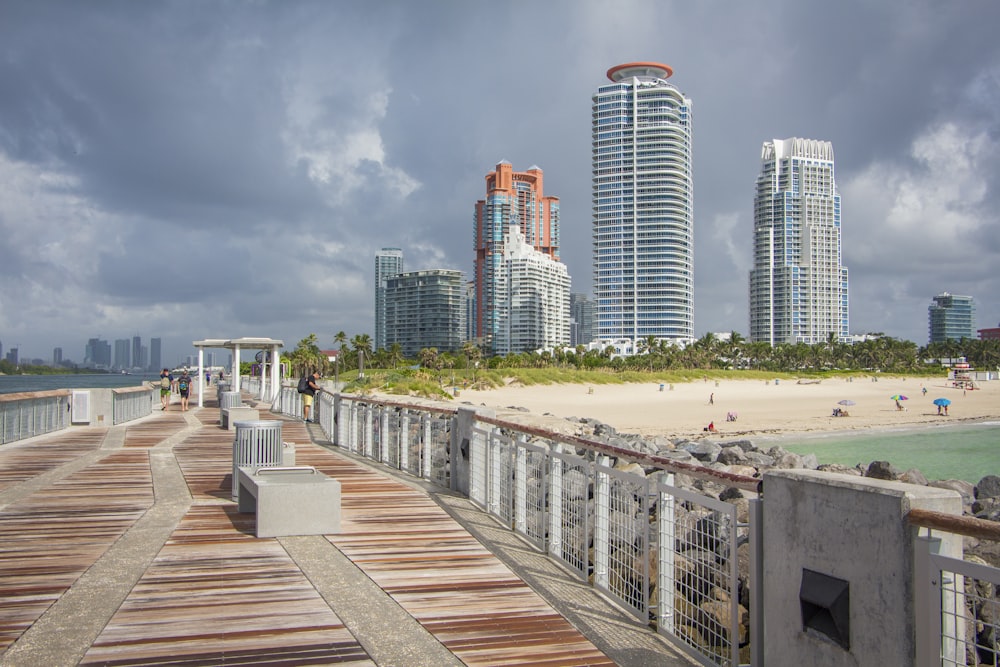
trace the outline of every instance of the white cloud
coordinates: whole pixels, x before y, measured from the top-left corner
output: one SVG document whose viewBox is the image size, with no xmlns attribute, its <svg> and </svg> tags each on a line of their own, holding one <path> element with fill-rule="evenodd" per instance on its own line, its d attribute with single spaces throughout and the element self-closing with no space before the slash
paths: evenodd
<svg viewBox="0 0 1000 667">
<path fill-rule="evenodd" d="M 983 206 L 989 191 L 989 174 L 985 162 L 998 147 L 985 131 L 976 131 L 948 122 L 929 128 L 912 143 L 910 154 L 913 162 L 904 164 L 883 162 L 875 162 L 843 184 L 846 234 L 858 233 L 855 257 L 865 263 L 886 261 L 886 250 L 905 249 L 907 262 L 957 261 L 967 252 L 970 235 L 991 222 Z"/>
</svg>

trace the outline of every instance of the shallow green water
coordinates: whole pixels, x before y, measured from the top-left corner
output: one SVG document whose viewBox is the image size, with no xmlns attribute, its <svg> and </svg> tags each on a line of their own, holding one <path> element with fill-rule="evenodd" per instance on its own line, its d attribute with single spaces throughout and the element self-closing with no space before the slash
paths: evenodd
<svg viewBox="0 0 1000 667">
<path fill-rule="evenodd" d="M 801 454 L 815 453 L 820 463 L 835 463 L 853 466 L 859 463 L 866 467 L 871 462 L 877 460 L 889 461 L 892 465 L 902 471 L 915 468 L 921 471 L 929 480 L 962 479 L 974 484 L 987 475 L 1000 475 L 1000 423 L 992 422 L 983 424 L 955 427 L 936 427 L 915 431 L 867 431 L 859 435 L 833 435 L 784 441 L 779 442 L 787 450 Z"/>
</svg>

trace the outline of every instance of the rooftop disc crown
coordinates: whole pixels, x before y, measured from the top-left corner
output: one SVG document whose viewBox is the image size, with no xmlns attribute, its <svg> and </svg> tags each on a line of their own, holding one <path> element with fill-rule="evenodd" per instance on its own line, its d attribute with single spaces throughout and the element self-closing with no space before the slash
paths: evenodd
<svg viewBox="0 0 1000 667">
<path fill-rule="evenodd" d="M 665 64 L 650 62 L 634 62 L 619 65 L 611 68 L 607 72 L 607 76 L 611 81 L 616 82 L 633 77 L 653 77 L 662 79 L 666 79 L 672 76 L 673 72 L 672 68 Z"/>
</svg>

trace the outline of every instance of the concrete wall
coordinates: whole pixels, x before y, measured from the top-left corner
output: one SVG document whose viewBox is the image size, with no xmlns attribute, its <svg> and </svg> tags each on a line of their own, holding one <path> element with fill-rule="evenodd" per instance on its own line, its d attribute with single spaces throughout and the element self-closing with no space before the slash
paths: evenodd
<svg viewBox="0 0 1000 667">
<path fill-rule="evenodd" d="M 915 664 L 915 627 L 913 603 L 913 539 L 917 532 L 904 518 L 911 507 L 962 515 L 961 497 L 955 491 L 807 470 L 776 470 L 764 474 L 763 570 L 764 656 L 767 667 L 811 665 L 815 667 L 870 665 L 891 666 Z M 817 610 L 816 598 L 829 601 L 839 594 L 846 623 L 837 626 L 835 610 L 826 617 Z M 961 557 L 961 538 L 952 537 L 942 545 L 942 554 Z M 800 594 L 804 581 L 808 589 L 805 614 Z M 821 628 L 803 626 L 807 615 L 810 623 Z"/>
</svg>

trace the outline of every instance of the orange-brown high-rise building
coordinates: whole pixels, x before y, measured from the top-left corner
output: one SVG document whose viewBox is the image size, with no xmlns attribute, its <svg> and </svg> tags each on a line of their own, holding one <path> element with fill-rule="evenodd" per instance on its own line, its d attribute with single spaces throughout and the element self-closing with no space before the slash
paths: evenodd
<svg viewBox="0 0 1000 667">
<path fill-rule="evenodd" d="M 478 344 L 490 348 L 499 324 L 498 305 L 496 301 L 498 282 L 502 268 L 504 239 L 511 225 L 517 225 L 528 244 L 555 260 L 559 261 L 559 197 L 544 196 L 542 170 L 534 166 L 523 172 L 514 171 L 510 162 L 500 161 L 494 171 L 486 174 L 486 198 L 476 203 L 475 214 L 474 244 L 476 253 L 474 264 L 475 284 L 475 321 L 472 330 Z"/>
</svg>

